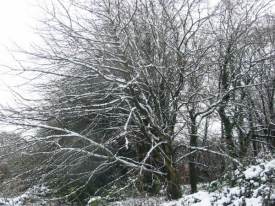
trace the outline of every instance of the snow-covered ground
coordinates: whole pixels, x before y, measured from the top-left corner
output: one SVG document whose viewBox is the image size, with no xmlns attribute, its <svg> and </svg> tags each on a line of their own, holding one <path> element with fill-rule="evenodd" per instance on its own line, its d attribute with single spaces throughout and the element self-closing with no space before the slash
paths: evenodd
<svg viewBox="0 0 275 206">
<path fill-rule="evenodd" d="M 275 205 L 275 167 L 275 159 L 267 162 L 263 162 L 256 165 L 250 167 L 243 171 L 236 171 L 235 173 L 237 182 L 235 187 L 231 187 L 225 186 L 218 190 L 213 192 L 204 191 L 200 191 L 196 193 L 191 195 L 187 195 L 177 201 L 173 201 L 162 203 L 161 206 L 222 206 L 226 205 L 235 206 L 257 206 L 268 205 L 267 203 L 269 200 L 269 205 Z"/>
<path fill-rule="evenodd" d="M 44 185 L 39 185 L 41 186 L 36 186 L 27 190 L 27 191 L 19 196 L 15 197 L 4 198 L 0 198 L 0 205 L 7 206 L 17 206 L 34 205 L 32 206 L 41 205 L 46 205 L 44 200 L 40 200 L 42 199 L 38 197 L 41 196 L 45 195 L 48 190 Z M 38 204 L 34 203 L 37 202 Z M 40 201 L 37 201 L 38 200 Z"/>
<path fill-rule="evenodd" d="M 216 185 L 216 189 L 211 192 L 204 190 L 202 190 L 194 194 L 188 195 L 184 195 L 181 199 L 174 201 L 165 201 L 165 197 L 157 198 L 130 198 L 124 201 L 109 203 L 113 206 L 186 206 L 225 206 L 223 205 L 232 206 L 252 206 L 275 205 L 275 159 L 268 161 L 262 161 L 255 165 L 249 167 L 242 171 L 236 170 L 234 175 L 235 177 L 235 187 L 230 187 L 225 184 L 219 184 L 217 181 L 212 183 Z M 30 189 L 20 196 L 12 198 L 0 198 L 0 205 L 7 206 L 21 206 L 30 205 L 34 206 L 49 205 L 46 201 L 41 199 L 40 197 L 47 192 L 47 188 L 43 186 L 35 187 Z M 99 199 L 91 198 L 90 204 L 94 201 Z"/>
<path fill-rule="evenodd" d="M 188 195 L 184 195 L 181 199 L 174 201 L 165 201 L 164 198 L 134 198 L 110 204 L 113 206 L 226 206 L 259 206 L 266 205 L 270 206 L 275 205 L 275 202 L 269 201 L 269 204 L 265 203 L 270 199 L 275 200 L 275 159 L 269 161 L 259 161 L 257 165 L 251 166 L 242 171 L 235 171 L 235 176 L 236 184 L 234 187 L 230 187 L 226 184 L 219 184 L 218 181 L 212 183 L 217 184 L 215 190 L 211 192 L 206 190 L 202 190 L 194 194 Z"/>
<path fill-rule="evenodd" d="M 194 194 L 185 196 L 179 200 L 175 201 L 166 202 L 160 205 L 163 206 L 214 206 L 222 206 L 226 205 L 235 206 L 244 206 L 242 205 L 251 206 L 262 206 L 263 204 L 263 199 L 260 197 L 256 197 L 246 198 L 240 195 L 240 191 L 239 188 L 229 188 L 224 190 L 224 193 L 220 193 L 214 192 L 210 193 L 206 191 L 200 191 Z"/>
<path fill-rule="evenodd" d="M 46 198 L 47 194 L 49 190 L 46 186 L 42 185 L 38 185 L 28 189 L 26 192 L 18 196 L 14 197 L 5 198 L 1 197 L 0 200 L 0 206 L 69 206 L 70 204 L 65 202 L 64 200 L 50 199 Z"/>
</svg>

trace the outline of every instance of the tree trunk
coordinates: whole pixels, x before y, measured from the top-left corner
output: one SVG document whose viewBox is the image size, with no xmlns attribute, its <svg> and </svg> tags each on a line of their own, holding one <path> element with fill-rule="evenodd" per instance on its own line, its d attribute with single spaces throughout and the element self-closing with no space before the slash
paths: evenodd
<svg viewBox="0 0 275 206">
<path fill-rule="evenodd" d="M 196 173 L 197 171 L 196 166 L 194 162 L 189 162 L 190 175 L 190 179 L 191 193 L 196 193 L 197 191 L 197 173 Z"/>
<path fill-rule="evenodd" d="M 196 154 L 193 154 L 189 156 L 189 163 L 190 179 L 191 193 L 193 193 L 197 192 L 197 169 L 195 164 L 196 158 Z M 190 113 L 191 125 L 190 146 L 191 146 L 190 152 L 193 152 L 194 150 L 192 147 L 197 147 L 197 130 L 196 121 L 195 117 L 191 114 Z"/>
<path fill-rule="evenodd" d="M 220 117 L 223 125 L 224 131 L 225 142 L 230 156 L 235 157 L 237 157 L 236 152 L 236 151 L 233 139 L 233 126 L 228 117 L 226 116 L 225 111 L 223 106 L 221 106 L 221 107 L 218 111 Z"/>
<path fill-rule="evenodd" d="M 259 153 L 258 146 L 256 141 L 252 141 L 253 152 L 253 156 L 256 157 L 257 157 L 258 153 Z"/>
<path fill-rule="evenodd" d="M 239 138 L 240 146 L 240 150 L 239 154 L 240 158 L 242 158 L 246 157 L 249 145 L 249 139 L 248 135 L 250 134 L 244 134 L 239 128 Z"/>
<path fill-rule="evenodd" d="M 173 152 L 171 142 L 164 146 L 164 147 L 166 155 L 165 162 L 165 172 L 167 173 L 166 177 L 167 185 L 167 197 L 170 199 L 177 199 L 181 197 L 182 195 L 181 189 L 180 186 L 180 176 L 174 164 L 173 163 Z"/>
<path fill-rule="evenodd" d="M 167 170 L 167 195 L 169 199 L 177 199 L 181 197 L 182 195 L 180 185 L 180 178 L 177 169 L 172 165 L 170 164 L 166 166 Z"/>
<path fill-rule="evenodd" d="M 140 176 L 139 176 L 137 184 L 137 188 L 139 192 L 145 194 L 154 195 L 158 194 L 160 189 L 159 180 L 157 176 L 152 173 L 144 171 L 143 172 Z M 144 144 L 137 144 L 137 156 L 139 161 L 142 161 L 147 153 L 147 151 L 150 149 Z M 157 159 L 156 156 L 155 159 Z M 150 165 L 150 162 L 149 163 Z"/>
</svg>

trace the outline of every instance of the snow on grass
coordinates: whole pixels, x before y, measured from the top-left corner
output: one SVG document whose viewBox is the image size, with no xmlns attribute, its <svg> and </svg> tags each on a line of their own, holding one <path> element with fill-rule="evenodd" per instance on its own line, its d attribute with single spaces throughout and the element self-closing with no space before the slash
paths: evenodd
<svg viewBox="0 0 275 206">
<path fill-rule="evenodd" d="M 275 159 L 268 162 L 261 161 L 256 165 L 250 166 L 246 169 L 242 171 L 238 170 L 234 171 L 235 182 L 236 182 L 234 187 L 230 187 L 229 185 L 225 184 L 219 184 L 214 191 L 210 192 L 206 189 L 190 195 L 185 195 L 178 200 L 170 201 L 165 201 L 164 197 L 160 198 L 129 198 L 123 201 L 114 202 L 111 206 L 181 206 L 244 206 L 242 205 L 251 206 L 260 206 L 265 205 L 267 200 L 269 205 L 275 205 L 275 191 L 271 189 L 275 187 L 275 183 L 273 182 L 275 178 Z M 214 184 L 218 183 L 218 181 L 215 181 Z"/>
<path fill-rule="evenodd" d="M 108 206 L 160 206 L 165 200 L 165 198 L 163 197 L 150 197 L 144 198 L 141 197 L 137 198 L 128 198 L 125 200 L 113 202 L 109 203 Z"/>
<path fill-rule="evenodd" d="M 264 201 L 269 201 L 270 205 L 275 205 L 275 191 L 271 189 L 275 187 L 275 186 L 273 181 L 275 177 L 275 158 L 272 161 L 259 163 L 258 165 L 252 166 L 243 171 L 235 171 L 237 183 L 235 187 L 225 186 L 214 192 L 202 191 L 189 195 L 187 195 L 180 199 L 176 201 L 172 201 L 166 202 L 161 204 L 161 206 L 221 206 L 225 205 L 232 206 L 240 206 L 244 205 L 249 206 L 262 206 L 264 203 Z"/>
<path fill-rule="evenodd" d="M 0 198 L 0 205 L 7 206 L 22 206 L 26 205 L 26 202 L 30 200 L 36 199 L 38 196 L 39 195 L 45 195 L 48 191 L 47 187 L 46 187 L 43 185 L 39 186 L 34 186 L 34 187 L 29 189 L 24 193 L 19 196 L 15 197 L 5 198 Z M 44 202 L 43 200 L 42 202 Z"/>
<path fill-rule="evenodd" d="M 243 171 L 235 171 L 236 183 L 234 187 L 229 187 L 228 185 L 224 185 L 211 192 L 204 190 L 198 192 L 190 195 L 185 195 L 179 200 L 165 202 L 165 197 L 137 198 L 129 198 L 123 201 L 112 202 L 110 205 L 115 206 L 177 206 L 225 206 L 223 205 L 232 206 L 240 206 L 244 205 L 249 206 L 262 206 L 265 201 L 271 201 L 269 205 L 275 205 L 275 190 L 274 192 L 275 185 L 274 181 L 275 177 L 275 159 L 268 162 L 261 162 L 256 165 L 251 166 Z M 47 192 L 47 188 L 43 186 L 35 187 L 30 189 L 20 196 L 12 198 L 0 198 L 0 205 L 7 206 L 23 206 L 31 199 L 35 199 Z M 98 196 L 90 199 L 89 205 L 101 200 Z"/>
<path fill-rule="evenodd" d="M 247 198 L 235 196 L 235 198 L 231 199 L 230 193 L 233 194 L 237 191 L 235 187 L 229 194 L 229 196 L 225 196 L 221 193 L 216 192 L 218 193 L 212 192 L 210 193 L 206 191 L 201 191 L 194 194 L 188 195 L 176 201 L 172 201 L 160 204 L 162 205 L 160 206 L 221 206 L 225 205 L 236 206 L 240 206 L 244 205 L 249 206 L 262 206 L 264 200 L 260 197 L 254 198 Z"/>
</svg>

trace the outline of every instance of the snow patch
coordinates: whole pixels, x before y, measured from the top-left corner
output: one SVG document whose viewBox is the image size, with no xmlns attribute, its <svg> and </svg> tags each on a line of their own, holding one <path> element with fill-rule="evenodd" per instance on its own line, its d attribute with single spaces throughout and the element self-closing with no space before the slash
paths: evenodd
<svg viewBox="0 0 275 206">
<path fill-rule="evenodd" d="M 275 159 L 268 162 L 262 162 L 257 165 L 251 166 L 242 172 L 243 171 L 235 171 L 235 175 L 237 176 L 237 186 L 231 187 L 225 186 L 217 191 L 211 192 L 206 191 L 202 191 L 189 195 L 187 195 L 177 201 L 173 201 L 162 203 L 161 206 L 221 206 L 225 205 L 232 206 L 239 206 L 243 205 L 250 206 L 262 206 L 264 203 L 264 201 L 269 201 L 270 205 L 275 205 L 275 192 L 272 188 L 273 181 L 272 181 L 275 177 Z"/>
<path fill-rule="evenodd" d="M 47 187 L 43 185 L 39 185 L 41 186 L 35 186 L 29 189 L 24 193 L 21 195 L 16 197 L 6 198 L 0 198 L 0 205 L 5 206 L 23 206 L 27 204 L 25 203 L 29 201 L 27 200 L 36 199 L 37 199 L 38 195 L 41 196 L 45 195 L 48 191 L 49 191 Z M 42 200 L 41 202 L 42 204 L 46 202 Z M 35 205 L 34 203 L 33 205 Z"/>
</svg>

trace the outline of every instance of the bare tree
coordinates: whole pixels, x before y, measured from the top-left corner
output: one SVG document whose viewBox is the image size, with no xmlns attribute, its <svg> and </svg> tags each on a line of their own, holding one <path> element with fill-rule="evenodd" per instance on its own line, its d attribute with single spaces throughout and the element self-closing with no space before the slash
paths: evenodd
<svg viewBox="0 0 275 206">
<path fill-rule="evenodd" d="M 166 185 L 168 199 L 178 199 L 181 195 L 179 176 L 177 161 L 189 156 L 191 191 L 196 192 L 196 151 L 208 152 L 228 158 L 236 165 L 241 164 L 238 158 L 237 146 L 239 143 L 243 155 L 248 144 L 245 134 L 250 137 L 243 128 L 246 122 L 251 122 L 250 129 L 254 127 L 256 112 L 248 112 L 256 103 L 252 98 L 251 88 L 265 85 L 259 74 L 261 66 L 271 59 L 273 54 L 261 55 L 251 57 L 252 52 L 260 46 L 253 36 L 257 30 L 259 21 L 269 7 L 271 2 L 259 1 L 223 1 L 211 12 L 204 2 L 197 0 L 170 0 L 166 1 L 158 0 L 101 0 L 82 1 L 68 0 L 64 1 L 56 0 L 46 5 L 46 18 L 42 20 L 43 26 L 39 31 L 45 45 L 35 47 L 33 51 L 23 51 L 35 59 L 35 64 L 28 67 L 20 64 L 24 71 L 37 72 L 39 79 L 37 88 L 44 91 L 42 100 L 18 110 L 8 111 L 3 116 L 3 120 L 28 128 L 38 128 L 28 139 L 29 144 L 41 143 L 48 146 L 46 150 L 37 151 L 37 154 L 45 154 L 48 158 L 43 163 L 44 175 L 41 181 L 52 181 L 54 185 L 63 172 L 67 180 L 59 189 L 69 185 L 73 187 L 78 180 L 82 182 L 66 196 L 75 194 L 88 187 L 100 175 L 113 168 L 121 168 L 121 173 L 110 180 L 105 188 L 123 179 L 127 180 L 120 190 L 133 186 L 141 192 L 159 192 L 158 184 Z M 211 121 L 211 116 L 216 112 L 219 116 L 223 126 L 222 131 L 227 151 L 213 151 L 206 147 L 199 147 L 201 138 L 199 131 L 202 127 L 202 121 Z M 188 152 L 181 157 L 177 157 L 176 150 L 181 139 L 189 139 Z M 269 101 L 270 112 L 274 110 L 274 87 L 269 84 L 265 101 Z M 250 103 L 249 107 L 242 105 L 244 101 Z M 181 135 L 187 130 L 186 137 Z M 267 42 L 273 43 L 267 36 Z M 234 131 L 238 131 L 237 138 Z"/>
<path fill-rule="evenodd" d="M 36 51 L 29 54 L 41 60 L 41 64 L 31 70 L 46 74 L 57 75 L 58 79 L 42 87 L 51 93 L 55 92 L 55 85 L 63 82 L 64 89 L 56 92 L 57 101 L 43 107 L 32 108 L 32 112 L 26 111 L 26 116 L 30 120 L 20 124 L 27 126 L 39 127 L 57 132 L 39 138 L 39 141 L 46 141 L 53 144 L 53 158 L 64 157 L 58 164 L 63 166 L 68 170 L 69 159 L 72 165 L 71 158 L 80 159 L 92 156 L 100 160 L 101 164 L 91 172 L 86 174 L 88 183 L 93 177 L 94 173 L 99 171 L 107 165 L 118 163 L 128 167 L 130 172 L 142 177 L 136 180 L 145 181 L 143 177 L 156 178 L 164 182 L 167 186 L 167 193 L 169 198 L 173 199 L 181 197 L 178 172 L 175 165 L 174 140 L 177 136 L 174 132 L 178 113 L 183 105 L 180 97 L 186 77 L 192 73 L 189 53 L 193 50 L 192 46 L 199 30 L 208 17 L 208 13 L 203 11 L 203 5 L 196 1 L 107 1 L 92 1 L 88 3 L 73 1 L 62 2 L 57 0 L 48 11 L 49 18 L 43 22 L 46 28 L 41 34 L 46 44 L 45 50 L 39 47 Z M 65 114 L 73 121 L 86 116 L 89 128 L 83 128 L 78 131 L 69 126 L 70 121 L 65 121 L 66 125 L 59 125 L 60 119 L 59 114 Z M 127 151 L 131 147 L 135 148 L 137 154 L 133 157 L 121 156 L 118 152 L 123 149 Z M 98 127 L 98 119 L 104 117 L 109 119 L 107 125 Z M 110 145 L 115 142 L 123 143 L 117 151 L 112 150 Z M 94 138 L 98 129 L 102 129 L 103 138 Z M 60 138 L 75 139 L 65 144 L 60 143 Z M 35 124 L 32 120 L 41 120 L 48 123 Z M 111 135 L 104 139 L 107 130 L 111 131 Z M 57 124 L 51 125 L 52 118 Z M 86 92 L 74 92 L 81 90 Z M 110 118 L 116 121 L 112 122 Z"/>
</svg>

